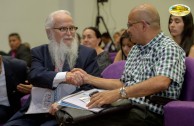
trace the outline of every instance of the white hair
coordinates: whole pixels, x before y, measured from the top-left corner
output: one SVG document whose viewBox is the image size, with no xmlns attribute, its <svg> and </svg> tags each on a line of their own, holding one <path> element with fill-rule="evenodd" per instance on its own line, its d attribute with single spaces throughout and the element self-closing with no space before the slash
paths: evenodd
<svg viewBox="0 0 194 126">
<path fill-rule="evenodd" d="M 59 11 L 55 11 L 50 14 L 46 19 L 45 24 L 45 29 L 49 29 L 53 27 L 54 23 L 55 23 L 53 18 L 54 16 L 55 15 L 61 13 L 67 14 L 67 15 L 71 16 L 71 13 L 69 11 L 65 10 L 57 10 Z"/>
</svg>

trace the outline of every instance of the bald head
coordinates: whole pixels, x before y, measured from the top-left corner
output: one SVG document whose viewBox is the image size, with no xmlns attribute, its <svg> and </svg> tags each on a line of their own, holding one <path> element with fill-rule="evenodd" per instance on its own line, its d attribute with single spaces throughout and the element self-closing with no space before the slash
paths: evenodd
<svg viewBox="0 0 194 126">
<path fill-rule="evenodd" d="M 147 22 L 149 24 L 150 24 L 151 27 L 159 29 L 158 28 L 160 29 L 160 18 L 158 13 L 155 7 L 149 4 L 143 4 L 141 5 L 140 5 L 131 10 L 131 13 L 129 15 L 129 19 L 131 18 L 136 20 L 139 21 L 143 20 Z"/>
</svg>

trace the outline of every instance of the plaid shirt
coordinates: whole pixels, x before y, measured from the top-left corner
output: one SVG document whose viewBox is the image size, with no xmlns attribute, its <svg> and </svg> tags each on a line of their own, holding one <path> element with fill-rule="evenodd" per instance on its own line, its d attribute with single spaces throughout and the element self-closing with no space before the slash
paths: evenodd
<svg viewBox="0 0 194 126">
<path fill-rule="evenodd" d="M 141 82 L 148 79 L 159 75 L 168 77 L 172 79 L 172 81 L 168 89 L 164 91 L 163 91 L 153 95 L 156 95 L 176 99 L 179 97 L 181 88 L 183 83 L 185 70 L 185 52 L 170 38 L 166 36 L 161 32 L 145 46 L 139 45 L 135 45 L 132 49 L 128 56 L 126 63 L 124 72 L 121 78 L 121 80 L 125 85 L 126 86 L 130 86 Z M 144 97 L 141 97 L 137 98 L 132 98 L 130 99 L 132 103 L 140 104 L 144 104 L 148 106 L 149 110 L 156 113 L 161 114 L 163 113 L 162 105 L 153 104 L 149 102 L 149 100 Z"/>
</svg>

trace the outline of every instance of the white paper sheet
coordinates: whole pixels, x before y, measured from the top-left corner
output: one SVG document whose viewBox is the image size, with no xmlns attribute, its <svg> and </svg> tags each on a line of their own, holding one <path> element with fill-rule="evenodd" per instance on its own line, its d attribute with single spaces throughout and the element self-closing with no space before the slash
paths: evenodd
<svg viewBox="0 0 194 126">
<path fill-rule="evenodd" d="M 70 95 L 69 95 L 63 98 L 58 102 L 61 106 L 65 106 L 79 109 L 86 109 L 91 111 L 98 112 L 102 110 L 104 108 L 97 108 L 87 109 L 89 108 L 85 106 L 89 103 L 90 99 L 90 98 L 89 94 L 95 91 L 101 91 L 103 90 L 96 89 L 92 89 L 87 91 L 83 91 Z"/>
<path fill-rule="evenodd" d="M 59 85 L 55 90 L 47 89 L 48 88 L 33 87 L 31 91 L 31 101 L 30 106 L 27 112 L 25 113 L 28 114 L 44 113 L 48 113 L 49 111 L 49 109 L 52 103 L 54 103 L 56 101 L 60 100 L 61 98 L 70 94 L 76 90 L 76 87 L 72 85 L 66 84 L 59 84 Z"/>
</svg>

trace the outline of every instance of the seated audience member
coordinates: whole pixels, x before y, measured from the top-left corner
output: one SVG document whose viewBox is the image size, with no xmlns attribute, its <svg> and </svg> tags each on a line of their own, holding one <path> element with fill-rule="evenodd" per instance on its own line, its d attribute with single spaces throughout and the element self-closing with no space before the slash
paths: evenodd
<svg viewBox="0 0 194 126">
<path fill-rule="evenodd" d="M 99 76 L 99 70 L 96 58 L 97 55 L 95 50 L 91 48 L 86 47 L 82 45 L 78 44 L 77 40 L 75 36 L 77 28 L 74 24 L 73 20 L 69 12 L 65 10 L 60 10 L 54 12 L 50 14 L 46 20 L 45 25 L 46 32 L 50 43 L 39 46 L 32 49 L 32 62 L 31 69 L 29 73 L 29 81 L 35 86 L 44 88 L 55 89 L 60 84 L 64 84 L 68 86 L 65 90 L 70 93 L 75 92 L 81 90 L 85 90 L 93 88 L 91 85 L 85 84 L 83 86 L 79 86 L 70 85 L 71 83 L 76 84 L 80 83 L 82 80 L 79 71 L 76 73 L 69 72 L 74 68 L 80 68 L 95 76 Z M 10 126 L 14 125 L 21 126 L 52 126 L 57 125 L 56 120 L 55 122 L 55 117 L 48 113 L 38 114 L 40 113 L 34 114 L 24 114 L 28 110 L 30 103 L 30 99 L 22 109 L 15 114 L 4 126 Z M 68 91 L 74 89 L 72 92 Z"/>
<path fill-rule="evenodd" d="M 83 126 L 91 126 L 89 125 L 98 126 L 102 125 L 105 126 L 115 126 L 113 125 L 122 126 L 163 126 L 163 106 L 158 104 L 153 103 L 147 96 L 154 95 L 170 98 L 176 99 L 179 97 L 184 78 L 185 68 L 185 53 L 182 48 L 177 45 L 172 39 L 166 36 L 161 32 L 160 23 L 160 18 L 158 13 L 155 7 L 149 4 L 142 4 L 132 9 L 128 16 L 128 30 L 127 30 L 132 42 L 136 43 L 129 54 L 126 63 L 123 75 L 122 75 L 121 79 L 108 79 L 95 77 L 88 74 L 79 68 L 75 68 L 72 72 L 76 72 L 78 71 L 82 73 L 82 78 L 84 82 L 100 88 L 109 89 L 106 91 L 97 93 L 91 96 L 90 102 L 87 105 L 88 108 L 99 107 L 106 104 L 110 104 L 120 99 L 128 99 L 131 103 L 133 105 L 129 111 L 119 115 L 113 114 L 101 117 L 102 118 L 89 119 L 76 125 Z M 53 115 L 57 109 L 56 104 L 53 104 L 50 111 Z"/>
<path fill-rule="evenodd" d="M 17 86 L 20 84 L 24 85 L 25 81 L 27 77 L 27 66 L 25 62 L 24 61 L 9 57 L 10 56 L 1 56 L 0 54 L 0 123 L 4 123 L 17 111 L 18 111 L 21 106 L 20 105 L 20 98 L 24 95 L 23 91 L 19 92 L 21 91 L 17 90 Z"/>
<path fill-rule="evenodd" d="M 115 46 L 111 39 L 111 35 L 110 37 L 109 33 L 105 32 L 104 34 L 103 32 L 101 39 L 102 37 L 102 40 L 100 44 L 100 46 L 103 50 L 104 48 L 104 51 L 111 52 L 116 52 L 117 51 Z"/>
<path fill-rule="evenodd" d="M 121 35 L 128 29 L 123 28 L 121 29 L 119 30 L 121 31 L 119 31 Z"/>
<path fill-rule="evenodd" d="M 29 47 L 28 49 L 23 43 L 22 45 L 22 41 L 20 35 L 17 33 L 11 33 L 8 38 L 9 40 L 9 44 L 11 49 L 8 54 L 14 58 L 16 58 L 26 61 L 27 65 L 30 66 L 31 64 L 31 55 Z"/>
<path fill-rule="evenodd" d="M 114 44 L 117 50 L 120 50 L 121 46 L 120 48 L 120 39 L 121 35 L 120 32 L 116 32 L 113 34 L 113 38 Z"/>
<path fill-rule="evenodd" d="M 130 52 L 131 49 L 134 45 L 135 44 L 131 42 L 128 34 L 127 31 L 125 31 L 120 38 L 120 43 L 119 41 L 121 48 L 118 52 L 115 57 L 114 62 L 117 62 L 122 60 L 126 60 L 129 52 Z"/>
<path fill-rule="evenodd" d="M 31 49 L 30 43 L 26 42 L 22 43 L 28 48 Z"/>
<path fill-rule="evenodd" d="M 101 34 L 97 28 L 93 27 L 88 27 L 84 29 L 82 35 L 83 36 L 82 39 L 82 44 L 88 47 L 95 49 L 97 53 L 97 61 L 99 66 L 100 72 L 101 73 L 107 66 L 111 64 L 111 63 L 108 52 L 104 51 L 99 45 L 99 44 L 101 41 Z"/>
<path fill-rule="evenodd" d="M 120 38 L 122 34 L 127 30 L 123 28 L 117 32 L 114 33 L 113 38 L 114 44 L 118 52 L 121 48 L 120 45 Z"/>
<path fill-rule="evenodd" d="M 3 51 L 0 51 L 0 55 L 5 56 L 9 55 Z"/>
<path fill-rule="evenodd" d="M 176 42 L 181 46 L 186 53 L 187 58 L 188 57 L 190 57 L 194 58 L 194 25 L 192 13 L 190 11 L 190 13 L 184 16 L 178 16 L 170 15 L 169 19 L 168 28 L 170 33 L 172 37 L 175 41 Z"/>
<path fill-rule="evenodd" d="M 76 35 L 78 43 L 81 44 L 82 39 L 79 33 L 76 32 Z"/>
</svg>

